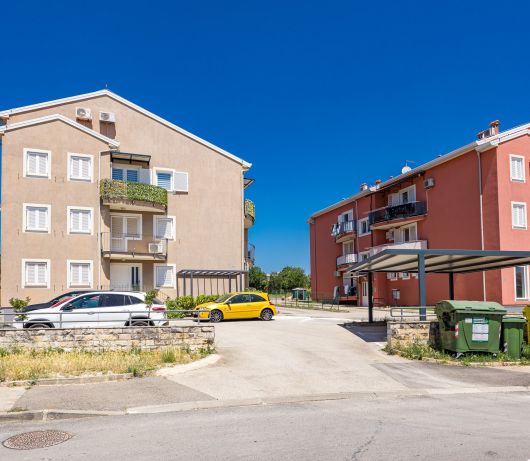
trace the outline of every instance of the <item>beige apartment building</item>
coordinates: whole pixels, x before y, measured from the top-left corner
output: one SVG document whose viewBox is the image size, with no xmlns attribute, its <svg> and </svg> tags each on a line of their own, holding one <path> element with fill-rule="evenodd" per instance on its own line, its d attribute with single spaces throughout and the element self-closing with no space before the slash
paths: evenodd
<svg viewBox="0 0 530 461">
<path fill-rule="evenodd" d="M 60 293 L 79 288 L 131 290 L 157 288 L 166 296 L 233 291 L 246 285 L 246 272 L 253 261 L 253 251 L 249 252 L 248 231 L 254 222 L 254 204 L 244 197 L 244 190 L 253 181 L 244 177 L 251 164 L 107 90 L 12 109 L 0 112 L 0 141 L 2 164 L 2 212 L 1 305 L 6 306 L 11 297 L 30 297 L 33 302 L 45 301 Z"/>
</svg>

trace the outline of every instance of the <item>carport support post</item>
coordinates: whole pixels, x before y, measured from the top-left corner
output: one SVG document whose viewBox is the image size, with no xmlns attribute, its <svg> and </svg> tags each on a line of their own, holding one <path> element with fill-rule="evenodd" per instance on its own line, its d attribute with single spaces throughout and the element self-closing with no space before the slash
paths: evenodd
<svg viewBox="0 0 530 461">
<path fill-rule="evenodd" d="M 373 273 L 369 271 L 367 275 L 368 279 L 368 307 L 369 323 L 373 323 Z"/>
<path fill-rule="evenodd" d="M 426 320 L 426 296 L 425 273 L 425 258 L 424 254 L 418 254 L 418 268 L 419 288 L 420 320 L 422 321 Z"/>
<path fill-rule="evenodd" d="M 454 275 L 451 271 L 448 275 L 449 277 L 449 298 L 450 300 L 454 300 L 455 299 L 454 290 Z"/>
</svg>

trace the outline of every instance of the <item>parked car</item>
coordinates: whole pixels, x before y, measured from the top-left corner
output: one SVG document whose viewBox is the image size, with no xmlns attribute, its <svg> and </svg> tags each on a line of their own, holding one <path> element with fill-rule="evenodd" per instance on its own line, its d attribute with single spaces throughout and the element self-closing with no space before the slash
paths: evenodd
<svg viewBox="0 0 530 461">
<path fill-rule="evenodd" d="M 28 306 L 24 308 L 24 312 L 28 312 L 47 308 L 52 307 L 64 302 L 65 300 L 70 299 L 82 294 L 94 292 L 96 290 L 89 290 L 86 289 L 82 290 L 76 290 L 65 293 L 58 296 L 47 302 L 43 303 L 33 304 Z"/>
<path fill-rule="evenodd" d="M 259 318 L 265 321 L 270 321 L 277 312 L 276 307 L 270 301 L 267 293 L 257 292 L 238 292 L 223 295 L 214 302 L 205 303 L 196 306 L 197 314 L 201 319 L 210 319 L 211 322 L 219 322 L 225 319 L 242 319 Z"/>
<path fill-rule="evenodd" d="M 142 326 L 156 326 L 167 325 L 166 308 L 162 302 L 156 299 L 150 309 L 145 304 L 145 293 L 139 292 L 112 292 L 94 292 L 82 294 L 48 308 L 30 312 L 16 318 L 14 324 L 15 328 L 76 328 L 99 327 Z"/>
</svg>

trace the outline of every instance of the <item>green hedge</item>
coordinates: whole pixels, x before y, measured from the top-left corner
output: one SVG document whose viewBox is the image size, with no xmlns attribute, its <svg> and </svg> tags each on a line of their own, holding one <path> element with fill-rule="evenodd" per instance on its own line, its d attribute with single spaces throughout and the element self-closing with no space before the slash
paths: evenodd
<svg viewBox="0 0 530 461">
<path fill-rule="evenodd" d="M 202 304 L 206 302 L 212 302 L 216 300 L 220 295 L 200 295 L 195 298 L 191 296 L 182 296 L 172 299 L 168 299 L 165 304 L 168 311 L 167 318 L 181 318 L 192 315 L 191 313 L 175 312 L 171 311 L 190 310 L 194 309 L 197 305 Z"/>
<path fill-rule="evenodd" d="M 245 199 L 244 205 L 245 209 L 245 215 L 247 215 L 251 217 L 255 220 L 255 205 L 253 201 L 249 199 Z"/>
<path fill-rule="evenodd" d="M 101 180 L 100 190 L 100 194 L 103 199 L 121 199 L 139 201 L 144 201 L 167 206 L 168 201 L 167 192 L 164 188 L 147 184 L 117 180 L 107 179 Z"/>
</svg>

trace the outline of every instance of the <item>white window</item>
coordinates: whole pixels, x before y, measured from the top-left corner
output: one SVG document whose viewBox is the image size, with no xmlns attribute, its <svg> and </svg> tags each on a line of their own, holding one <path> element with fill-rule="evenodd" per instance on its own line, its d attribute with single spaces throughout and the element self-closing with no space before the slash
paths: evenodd
<svg viewBox="0 0 530 461">
<path fill-rule="evenodd" d="M 512 227 L 519 229 L 527 229 L 527 218 L 526 203 L 522 202 L 512 202 Z"/>
<path fill-rule="evenodd" d="M 85 181 L 92 181 L 93 176 L 92 155 L 74 154 L 69 154 L 69 172 L 68 177 L 70 180 Z"/>
<path fill-rule="evenodd" d="M 402 272 L 401 274 L 401 278 L 404 280 L 409 280 L 410 278 L 410 273 L 408 272 Z"/>
<path fill-rule="evenodd" d="M 515 272 L 515 300 L 528 300 L 528 266 L 517 266 L 514 268 Z"/>
<path fill-rule="evenodd" d="M 387 274 L 387 279 L 394 281 L 398 279 L 398 273 L 396 272 L 390 272 L 388 273 Z"/>
<path fill-rule="evenodd" d="M 164 239 L 175 240 L 175 216 L 154 216 L 154 221 L 153 226 L 155 239 Z"/>
<path fill-rule="evenodd" d="M 32 204 L 23 204 L 23 217 L 24 221 L 23 224 L 24 232 L 41 232 L 50 233 L 50 223 L 51 207 L 50 205 Z"/>
<path fill-rule="evenodd" d="M 155 264 L 154 269 L 155 288 L 175 288 L 176 279 L 175 270 L 175 265 L 163 265 Z"/>
<path fill-rule="evenodd" d="M 510 175 L 511 181 L 524 182 L 525 180 L 525 158 L 522 156 L 514 155 L 510 155 Z"/>
<path fill-rule="evenodd" d="M 353 210 L 350 210 L 339 215 L 338 220 L 339 223 L 353 221 Z"/>
<path fill-rule="evenodd" d="M 49 288 L 50 284 L 50 261 L 41 259 L 37 260 L 22 259 L 22 275 L 23 287 L 42 287 Z"/>
<path fill-rule="evenodd" d="M 50 178 L 51 176 L 50 166 L 51 160 L 51 153 L 50 151 L 35 149 L 24 149 L 24 167 L 23 165 L 24 172 L 24 176 L 35 177 Z"/>
<path fill-rule="evenodd" d="M 77 261 L 67 260 L 68 282 L 68 288 L 82 287 L 86 287 L 90 288 L 92 285 L 92 261 Z"/>
<path fill-rule="evenodd" d="M 154 184 L 169 191 L 184 192 L 188 192 L 189 187 L 188 182 L 188 172 L 178 172 L 174 170 L 170 169 L 154 169 Z"/>
<path fill-rule="evenodd" d="M 358 221 L 358 235 L 360 236 L 365 235 L 370 233 L 369 221 L 368 218 L 363 218 Z"/>
<path fill-rule="evenodd" d="M 417 224 L 413 222 L 413 224 L 396 229 L 394 233 L 394 239 L 395 243 L 401 243 L 415 241 L 417 240 Z"/>
<path fill-rule="evenodd" d="M 362 261 L 367 260 L 370 256 L 370 252 L 361 252 L 360 251 L 359 256 L 360 261 Z"/>
<path fill-rule="evenodd" d="M 140 181 L 140 168 L 132 166 L 128 167 L 112 166 L 112 180 L 121 180 L 131 182 L 146 182 L 144 181 Z"/>
<path fill-rule="evenodd" d="M 67 207 L 68 225 L 68 234 L 92 234 L 93 230 L 93 209 L 85 207 Z"/>
<path fill-rule="evenodd" d="M 401 205 L 403 204 L 415 202 L 416 198 L 416 189 L 415 184 L 406 188 L 402 189 L 396 193 L 388 194 L 388 205 L 389 207 Z"/>
</svg>

